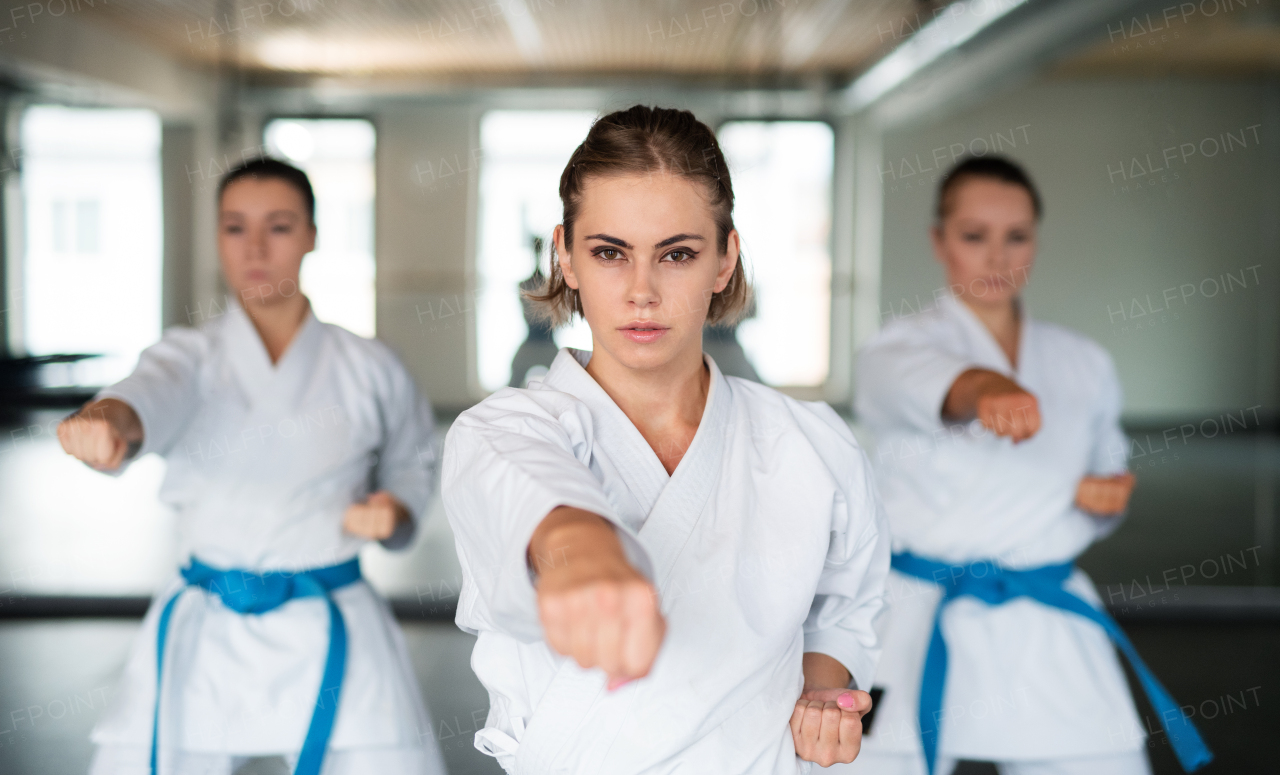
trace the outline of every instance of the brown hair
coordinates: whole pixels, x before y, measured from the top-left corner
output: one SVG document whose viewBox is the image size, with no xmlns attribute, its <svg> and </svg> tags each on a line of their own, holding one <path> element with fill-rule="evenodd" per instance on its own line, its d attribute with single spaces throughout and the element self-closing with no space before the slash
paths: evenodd
<svg viewBox="0 0 1280 775">
<path fill-rule="evenodd" d="M 315 221 L 315 196 L 308 177 L 304 172 L 293 166 L 279 160 L 263 157 L 259 157 L 247 160 L 225 174 L 219 182 L 218 191 L 219 204 L 229 185 L 245 177 L 258 180 L 273 179 L 281 180 L 295 189 L 303 199 L 304 208 L 313 225 Z"/>
<path fill-rule="evenodd" d="M 584 184 L 589 178 L 637 174 L 667 173 L 704 185 L 717 228 L 717 248 L 722 255 L 727 249 L 728 233 L 735 228 L 732 219 L 734 197 L 729 171 L 713 131 L 688 111 L 638 105 L 600 117 L 592 126 L 585 140 L 576 148 L 560 178 L 559 192 L 563 207 L 562 221 L 566 248 L 572 244 L 574 223 L 580 209 Z M 525 293 L 537 314 L 558 326 L 583 311 L 578 291 L 567 286 L 552 244 L 549 276 L 538 291 Z M 740 257 L 726 288 L 711 296 L 706 323 L 731 323 L 740 318 L 750 303 L 751 292 Z"/>
<path fill-rule="evenodd" d="M 1031 200 L 1035 219 L 1039 222 L 1043 213 L 1042 201 L 1034 182 L 1023 168 L 1012 160 L 1002 156 L 992 155 L 988 156 L 966 156 L 959 160 L 945 175 L 939 186 L 935 210 L 936 223 L 941 224 L 953 208 L 954 193 L 961 183 L 977 178 L 983 178 L 1021 187 L 1027 192 Z"/>
</svg>

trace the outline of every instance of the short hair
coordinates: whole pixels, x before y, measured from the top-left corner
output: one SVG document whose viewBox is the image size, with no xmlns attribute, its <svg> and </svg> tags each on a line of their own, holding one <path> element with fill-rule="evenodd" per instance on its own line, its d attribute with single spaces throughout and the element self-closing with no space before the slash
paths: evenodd
<svg viewBox="0 0 1280 775">
<path fill-rule="evenodd" d="M 1040 220 L 1043 213 L 1042 203 L 1038 190 L 1029 175 L 1020 165 L 1008 158 L 997 155 L 963 156 L 944 176 L 939 186 L 935 212 L 936 222 L 941 223 L 951 211 L 953 204 L 954 191 L 965 181 L 976 178 L 990 179 L 1021 187 L 1028 193 L 1031 199 L 1036 220 Z"/>
<path fill-rule="evenodd" d="M 575 149 L 560 179 L 559 192 L 563 208 L 562 221 L 566 247 L 572 244 L 575 220 L 580 209 L 585 182 L 592 178 L 639 174 L 666 173 L 700 184 L 708 196 L 717 230 L 717 248 L 722 254 L 727 250 L 728 234 L 735 229 L 732 218 L 734 196 L 728 167 L 714 132 L 689 111 L 637 105 L 603 116 L 594 122 L 584 141 Z M 559 326 L 583 311 L 578 292 L 567 286 L 552 246 L 549 276 L 538 291 L 526 293 L 536 314 Z M 734 323 L 747 310 L 752 294 L 740 256 L 726 289 L 711 295 L 706 323 Z"/>
<path fill-rule="evenodd" d="M 258 180 L 274 179 L 283 181 L 293 187 L 300 195 L 311 223 L 315 223 L 315 195 L 308 177 L 302 170 L 279 160 L 266 157 L 257 157 L 245 161 L 225 174 L 220 181 L 218 189 L 218 198 L 219 204 L 227 187 L 232 183 L 243 178 L 252 178 Z"/>
</svg>

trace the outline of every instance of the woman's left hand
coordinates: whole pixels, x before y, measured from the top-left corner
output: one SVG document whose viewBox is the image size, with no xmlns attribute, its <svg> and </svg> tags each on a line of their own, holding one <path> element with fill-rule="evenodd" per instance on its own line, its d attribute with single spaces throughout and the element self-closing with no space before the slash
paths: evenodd
<svg viewBox="0 0 1280 775">
<path fill-rule="evenodd" d="M 345 512 L 343 522 L 343 529 L 348 533 L 371 540 L 384 540 L 392 536 L 397 526 L 411 518 L 407 508 L 387 491 L 379 491 L 372 494 L 362 503 L 351 504 Z"/>
<path fill-rule="evenodd" d="M 1123 513 L 1127 507 L 1129 499 L 1137 479 L 1130 471 L 1125 473 L 1109 477 L 1085 476 L 1078 485 L 1075 501 L 1076 507 L 1088 513 L 1100 516 L 1113 516 Z"/>
<path fill-rule="evenodd" d="M 804 692 L 796 703 L 790 723 L 796 755 L 825 768 L 838 763 L 851 763 L 857 756 L 861 747 L 862 733 L 861 717 L 873 706 L 870 695 L 863 691 L 835 688 L 831 689 L 814 689 Z"/>
</svg>

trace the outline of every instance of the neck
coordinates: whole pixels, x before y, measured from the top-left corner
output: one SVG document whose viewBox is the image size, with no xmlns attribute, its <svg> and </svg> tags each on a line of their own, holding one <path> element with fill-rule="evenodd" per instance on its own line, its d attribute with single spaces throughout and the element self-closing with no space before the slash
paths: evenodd
<svg viewBox="0 0 1280 775">
<path fill-rule="evenodd" d="M 704 364 L 700 347 L 659 368 L 642 370 L 628 368 L 613 358 L 602 348 L 597 348 L 587 367 L 588 372 L 650 443 L 669 473 L 674 470 L 696 431 L 702 417 L 710 386 L 710 372 Z"/>
<path fill-rule="evenodd" d="M 252 303 L 243 305 L 245 311 L 256 330 L 273 364 L 278 362 L 302 326 L 310 308 L 308 299 L 303 294 L 296 294 L 290 297 L 278 300 L 271 303 Z"/>
<path fill-rule="evenodd" d="M 1016 367 L 1021 318 L 1018 298 L 1014 297 L 1006 301 L 992 304 L 979 303 L 963 295 L 960 299 L 984 325 L 1005 353 L 1012 365 Z"/>
</svg>

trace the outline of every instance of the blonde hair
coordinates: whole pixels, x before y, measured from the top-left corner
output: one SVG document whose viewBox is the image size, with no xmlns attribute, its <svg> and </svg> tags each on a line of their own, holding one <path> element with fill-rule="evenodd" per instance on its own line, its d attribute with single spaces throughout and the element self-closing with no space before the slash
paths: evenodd
<svg viewBox="0 0 1280 775">
<path fill-rule="evenodd" d="M 638 174 L 667 173 L 701 184 L 707 192 L 717 231 L 717 247 L 721 255 L 726 251 L 729 232 L 735 229 L 732 218 L 734 197 L 729 171 L 713 131 L 688 111 L 638 105 L 600 117 L 592 126 L 585 140 L 576 148 L 560 178 L 559 192 L 563 207 L 564 246 L 572 245 L 574 222 L 580 209 L 584 184 L 589 178 Z M 535 313 L 557 327 L 584 313 L 578 291 L 568 286 L 559 265 L 553 241 L 551 248 L 550 273 L 540 289 L 525 294 Z M 750 303 L 752 294 L 740 257 L 724 290 L 711 294 L 706 323 L 732 324 L 742 317 Z"/>
</svg>

